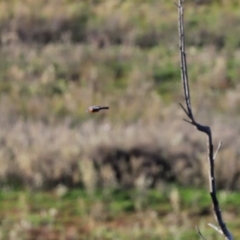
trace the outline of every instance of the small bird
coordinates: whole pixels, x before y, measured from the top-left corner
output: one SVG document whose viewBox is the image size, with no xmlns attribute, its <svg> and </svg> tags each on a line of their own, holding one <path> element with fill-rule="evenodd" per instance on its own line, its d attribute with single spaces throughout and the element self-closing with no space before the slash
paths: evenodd
<svg viewBox="0 0 240 240">
<path fill-rule="evenodd" d="M 99 112 L 101 110 L 107 110 L 110 108 L 107 106 L 92 106 L 88 107 L 88 110 L 87 111 L 92 113 Z"/>
</svg>

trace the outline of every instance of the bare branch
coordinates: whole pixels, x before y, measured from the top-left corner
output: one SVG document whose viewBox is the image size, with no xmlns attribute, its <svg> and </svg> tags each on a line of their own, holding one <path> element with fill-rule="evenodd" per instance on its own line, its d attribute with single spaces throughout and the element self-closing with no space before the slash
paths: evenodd
<svg viewBox="0 0 240 240">
<path fill-rule="evenodd" d="M 215 160 L 216 157 L 221 147 L 222 143 L 222 141 L 219 142 L 219 143 L 216 151 L 213 158 Z"/>
<path fill-rule="evenodd" d="M 225 223 L 224 223 L 220 208 L 217 197 L 217 193 L 215 179 L 214 164 L 214 160 L 220 147 L 220 144 L 214 156 L 213 152 L 214 152 L 213 148 L 211 128 L 207 126 L 202 125 L 195 121 L 192 111 L 190 93 L 188 77 L 187 64 L 186 54 L 185 49 L 184 22 L 183 18 L 184 18 L 183 0 L 178 0 L 178 4 L 176 4 L 178 8 L 179 20 L 178 18 L 179 38 L 180 64 L 181 72 L 181 76 L 184 95 L 186 107 L 185 109 L 180 103 L 180 105 L 187 116 L 188 116 L 189 120 L 184 120 L 196 127 L 198 131 L 204 132 L 207 136 L 208 146 L 208 159 L 210 167 L 209 168 L 209 178 L 210 194 L 212 201 L 215 215 L 220 228 L 220 229 L 227 240 L 232 240 L 233 238 L 227 227 Z"/>
<path fill-rule="evenodd" d="M 202 240 L 206 240 L 200 231 L 199 227 L 197 225 L 196 228 L 198 234 Z"/>
<path fill-rule="evenodd" d="M 208 223 L 208 226 L 212 228 L 216 231 L 223 235 L 223 233 L 221 229 L 220 229 L 216 226 L 214 224 Z"/>
</svg>

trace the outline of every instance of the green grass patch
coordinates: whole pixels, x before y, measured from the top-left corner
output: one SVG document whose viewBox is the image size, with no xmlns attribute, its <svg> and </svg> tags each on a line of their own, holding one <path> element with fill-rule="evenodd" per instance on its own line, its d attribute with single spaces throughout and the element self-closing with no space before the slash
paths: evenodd
<svg viewBox="0 0 240 240">
<path fill-rule="evenodd" d="M 205 229 L 202 224 L 214 219 L 211 211 L 203 215 L 207 206 L 211 210 L 211 200 L 207 190 L 170 186 L 163 190 L 148 190 L 141 193 L 135 190 L 123 190 L 111 189 L 98 191 L 90 193 L 83 190 L 70 190 L 61 196 L 57 195 L 55 191 L 49 192 L 34 192 L 22 190 L 17 191 L 11 190 L 4 190 L 0 191 L 0 215 L 4 220 L 1 226 L 1 231 L 7 239 L 9 236 L 7 232 L 17 224 L 24 222 L 28 228 L 20 225 L 19 236 L 28 236 L 33 229 L 38 229 L 39 234 L 43 234 L 45 227 L 51 228 L 50 232 L 60 234 L 66 237 L 69 224 L 75 231 L 76 237 L 81 235 L 82 239 L 90 239 L 94 238 L 109 239 L 115 238 L 122 239 L 186 239 L 186 238 L 197 239 L 197 235 L 193 225 L 189 225 L 189 221 L 201 224 L 201 228 Z M 240 196 L 238 192 L 221 192 L 219 194 L 219 202 L 222 207 L 223 213 L 233 214 L 238 212 L 238 200 Z M 174 188 L 177 191 L 180 203 L 179 212 L 173 212 L 171 192 Z M 239 234 L 239 226 L 240 220 L 238 216 L 234 215 L 235 217 L 228 220 L 229 225 L 234 233 Z M 143 208 L 136 208 L 140 197 L 145 203 Z M 216 236 L 209 228 L 203 232 L 210 237 Z M 180 225 L 177 224 L 178 220 L 182 222 Z"/>
</svg>

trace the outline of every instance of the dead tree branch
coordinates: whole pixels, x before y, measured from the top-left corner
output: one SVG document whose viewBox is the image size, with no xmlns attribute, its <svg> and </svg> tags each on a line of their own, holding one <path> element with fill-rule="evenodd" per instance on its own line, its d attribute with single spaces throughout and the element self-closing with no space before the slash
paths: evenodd
<svg viewBox="0 0 240 240">
<path fill-rule="evenodd" d="M 206 240 L 200 231 L 199 227 L 197 225 L 196 229 L 198 234 L 202 240 Z"/>
<path fill-rule="evenodd" d="M 186 56 L 185 47 L 184 24 L 184 17 L 183 0 L 178 0 L 178 5 L 177 3 L 179 17 L 178 21 L 179 35 L 179 42 L 180 58 L 181 76 L 186 107 L 186 109 L 181 103 L 180 105 L 185 113 L 188 117 L 188 120 L 183 119 L 189 123 L 196 127 L 198 131 L 205 133 L 207 135 L 208 149 L 209 173 L 209 178 L 210 194 L 216 219 L 219 225 L 219 229 L 221 233 L 225 236 L 225 239 L 232 240 L 233 238 L 226 225 L 223 220 L 217 196 L 217 193 L 215 179 L 214 164 L 214 160 L 220 147 L 220 144 L 215 155 L 214 152 L 214 146 L 213 146 L 211 129 L 209 126 L 205 126 L 198 123 L 195 119 L 192 111 L 190 93 L 188 77 L 187 63 Z"/>
</svg>

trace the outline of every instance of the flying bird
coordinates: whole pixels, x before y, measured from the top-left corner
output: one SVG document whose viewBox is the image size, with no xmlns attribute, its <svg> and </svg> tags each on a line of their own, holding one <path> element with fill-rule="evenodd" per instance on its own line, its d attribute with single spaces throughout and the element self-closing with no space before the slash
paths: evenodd
<svg viewBox="0 0 240 240">
<path fill-rule="evenodd" d="M 91 106 L 89 107 L 88 107 L 87 111 L 92 113 L 99 112 L 101 110 L 107 110 L 110 108 L 107 106 Z"/>
</svg>

